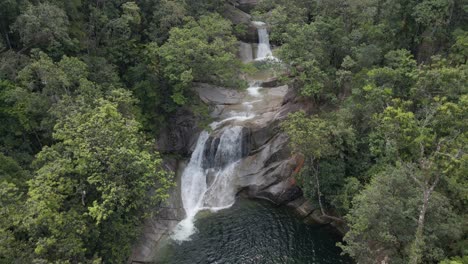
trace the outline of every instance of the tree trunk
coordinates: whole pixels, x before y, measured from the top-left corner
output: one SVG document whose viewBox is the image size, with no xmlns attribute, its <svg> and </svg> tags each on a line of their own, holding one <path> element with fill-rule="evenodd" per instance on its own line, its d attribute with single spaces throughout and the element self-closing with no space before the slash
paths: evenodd
<svg viewBox="0 0 468 264">
<path fill-rule="evenodd" d="M 310 160 L 311 167 L 313 168 L 313 173 L 315 177 L 316 183 L 317 192 L 318 200 L 320 206 L 321 212 L 322 213 L 321 217 L 329 219 L 329 220 L 334 221 L 345 223 L 345 222 L 343 219 L 336 217 L 328 215 L 325 211 L 323 206 L 322 199 L 322 195 L 320 189 L 319 171 L 319 167 L 318 163 L 314 168 L 315 164 L 313 158 L 312 160 Z"/>
<path fill-rule="evenodd" d="M 418 223 L 414 241 L 411 247 L 410 258 L 410 264 L 417 264 L 421 262 L 422 255 L 422 251 L 424 246 L 424 230 L 425 218 L 427 210 L 429 205 L 429 201 L 432 193 L 437 185 L 440 178 L 439 174 L 431 185 L 427 180 L 424 185 L 423 200 L 418 219 Z"/>
<path fill-rule="evenodd" d="M 11 46 L 11 43 L 9 37 L 8 32 L 6 32 L 4 33 L 6 44 L 7 44 L 7 48 L 9 49 L 13 48 Z"/>
<path fill-rule="evenodd" d="M 319 169 L 318 164 L 316 165 L 313 159 L 310 159 L 309 161 L 311 168 L 312 168 L 316 183 L 317 195 L 318 201 L 321 211 L 322 215 L 326 215 L 324 210 L 321 197 L 322 195 L 320 189 L 320 183 L 318 173 L 319 175 Z"/>
</svg>

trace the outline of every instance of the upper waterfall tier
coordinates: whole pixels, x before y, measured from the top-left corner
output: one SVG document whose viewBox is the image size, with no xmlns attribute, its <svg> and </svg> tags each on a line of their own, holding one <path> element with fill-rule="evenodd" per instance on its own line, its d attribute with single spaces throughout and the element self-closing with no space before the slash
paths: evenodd
<svg viewBox="0 0 468 264">
<path fill-rule="evenodd" d="M 256 21 L 251 22 L 254 24 L 257 29 L 258 33 L 259 42 L 258 44 L 256 60 L 275 59 L 272 53 L 270 44 L 269 39 L 269 37 L 266 25 L 264 22 Z"/>
</svg>

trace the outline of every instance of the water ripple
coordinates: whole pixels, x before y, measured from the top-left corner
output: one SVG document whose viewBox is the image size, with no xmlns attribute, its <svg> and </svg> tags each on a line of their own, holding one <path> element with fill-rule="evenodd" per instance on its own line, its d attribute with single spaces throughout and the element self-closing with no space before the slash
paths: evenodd
<svg viewBox="0 0 468 264">
<path fill-rule="evenodd" d="M 337 239 L 325 229 L 307 225 L 303 223 L 287 208 L 277 208 L 266 202 L 240 199 L 230 208 L 214 213 L 207 211 L 200 212 L 195 221 L 195 226 L 199 231 L 192 236 L 190 241 L 186 241 L 182 243 L 170 243 L 164 251 L 160 253 L 158 263 L 191 264 L 196 263 L 211 264 L 215 263 L 227 264 L 302 264 L 315 263 L 319 264 L 352 263 L 349 259 L 340 256 L 340 250 L 335 245 Z"/>
</svg>

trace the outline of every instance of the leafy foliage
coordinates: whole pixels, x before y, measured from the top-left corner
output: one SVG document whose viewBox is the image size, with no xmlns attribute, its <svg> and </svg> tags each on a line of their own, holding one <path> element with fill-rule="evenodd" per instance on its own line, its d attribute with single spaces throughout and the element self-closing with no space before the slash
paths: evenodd
<svg viewBox="0 0 468 264">
<path fill-rule="evenodd" d="M 327 206 L 325 214 L 344 215 L 350 229 L 341 248 L 360 263 L 435 263 L 454 256 L 466 256 L 466 227 L 458 225 L 466 216 L 465 182 L 467 149 L 465 103 L 467 91 L 465 44 L 466 12 L 461 1 L 382 1 L 378 0 L 324 1 L 295 0 L 292 6 L 281 0 L 262 0 L 253 15 L 270 22 L 272 41 L 280 45 L 277 54 L 288 67 L 291 82 L 302 100 L 314 103 L 313 115 L 293 114 L 283 124 L 284 131 L 289 135 L 291 148 L 309 159 L 304 166 L 298 179 L 306 195 L 313 199 L 319 196 Z M 340 134 L 340 127 L 352 128 L 353 144 L 343 144 L 339 137 L 332 137 L 331 131 Z M 343 127 L 335 125 L 345 120 Z"/>
<path fill-rule="evenodd" d="M 186 104 L 187 100 L 185 93 L 192 81 L 207 82 L 234 87 L 240 84 L 237 78 L 241 64 L 235 55 L 237 44 L 236 40 L 232 33 L 231 23 L 223 18 L 219 15 L 211 15 L 209 16 L 203 16 L 197 21 L 191 21 L 181 28 L 173 28 L 170 32 L 170 36 L 168 40 L 160 49 L 161 61 L 164 69 L 163 72 L 166 77 L 173 86 L 172 98 L 177 104 L 182 105 Z"/>
<path fill-rule="evenodd" d="M 223 18 L 223 7 L 234 2 L 221 0 L 58 1 L 2 0 L 0 7 L 0 263 L 124 263 L 149 206 L 164 200 L 172 177 L 162 169 L 161 159 L 154 147 L 154 138 L 181 106 L 190 107 L 198 117 L 209 115 L 207 107 L 191 96 L 193 82 L 207 82 L 217 85 L 240 88 L 245 85 L 238 77 L 245 69 L 236 57 L 238 43 L 235 37 L 248 29 L 245 24 L 235 25 Z M 468 227 L 463 222 L 467 217 L 468 194 L 467 119 L 467 63 L 468 49 L 466 2 L 459 0 L 327 0 L 260 0 L 252 12 L 253 19 L 267 22 L 272 43 L 288 74 L 283 76 L 298 95 L 293 101 L 313 106 L 312 113 L 297 112 L 289 116 L 281 128 L 289 135 L 292 150 L 303 155 L 307 161 L 297 180 L 306 196 L 320 202 L 323 216 L 335 221 L 345 219 L 349 229 L 341 247 L 361 264 L 386 260 L 392 263 L 466 263 Z M 270 67 L 267 62 L 256 67 Z"/>
<path fill-rule="evenodd" d="M 37 5 L 29 5 L 25 11 L 20 15 L 18 17 L 12 27 L 12 29 L 18 32 L 22 42 L 25 46 L 25 48 L 38 47 L 44 48 L 50 51 L 57 51 L 62 45 L 71 45 L 71 40 L 68 34 L 68 29 L 69 21 L 64 11 L 58 7 L 52 4 L 45 2 L 47 3 L 40 3 Z"/>
<path fill-rule="evenodd" d="M 344 250 L 360 263 L 373 263 L 377 260 L 381 261 L 385 260 L 394 263 L 409 263 L 408 252 L 415 235 L 407 230 L 415 230 L 417 221 L 413 220 L 418 213 L 420 202 L 420 188 L 411 178 L 408 174 L 417 174 L 421 172 L 409 170 L 400 165 L 396 167 L 388 167 L 374 177 L 364 190 L 353 199 L 353 208 L 347 216 L 347 220 L 351 223 L 350 230 L 345 237 L 346 244 L 341 246 Z M 453 212 L 446 197 L 435 193 L 431 203 L 430 216 L 425 228 L 426 242 L 424 250 L 426 258 L 424 262 L 429 263 L 444 257 L 442 249 L 446 243 L 460 237 L 460 220 Z"/>
<path fill-rule="evenodd" d="M 129 106 L 112 98 L 108 99 L 96 99 L 94 107 L 79 106 L 57 123 L 54 134 L 55 144 L 42 150 L 35 161 L 37 169 L 36 176 L 29 183 L 29 197 L 27 203 L 31 209 L 27 226 L 35 245 L 36 258 L 52 260 L 83 259 L 95 258 L 88 249 L 101 248 L 95 253 L 104 259 L 123 263 L 128 255 L 130 243 L 135 236 L 131 232 L 146 210 L 167 197 L 166 191 L 172 185 L 169 174 L 161 168 L 161 160 L 141 134 L 139 125 L 127 110 Z M 114 91 L 114 98 L 125 98 L 129 93 Z M 152 196 L 147 195 L 156 190 Z"/>
</svg>

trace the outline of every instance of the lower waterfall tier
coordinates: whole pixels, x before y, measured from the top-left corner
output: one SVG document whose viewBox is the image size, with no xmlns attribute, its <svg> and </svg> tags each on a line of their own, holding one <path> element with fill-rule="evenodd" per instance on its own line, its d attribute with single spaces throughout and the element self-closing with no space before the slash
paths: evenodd
<svg viewBox="0 0 468 264">
<path fill-rule="evenodd" d="M 180 243 L 168 240 L 159 253 L 158 261 L 155 263 L 175 263 L 180 264 L 213 263 L 265 264 L 280 263 L 284 264 L 303 263 L 352 263 L 350 260 L 340 255 L 341 250 L 335 246 L 337 238 L 324 227 L 315 227 L 305 224 L 295 216 L 290 209 L 283 207 L 276 207 L 265 201 L 255 201 L 239 198 L 231 208 L 214 213 L 203 211 L 198 214 L 195 223 L 198 232 L 192 235 L 191 240 Z"/>
</svg>

